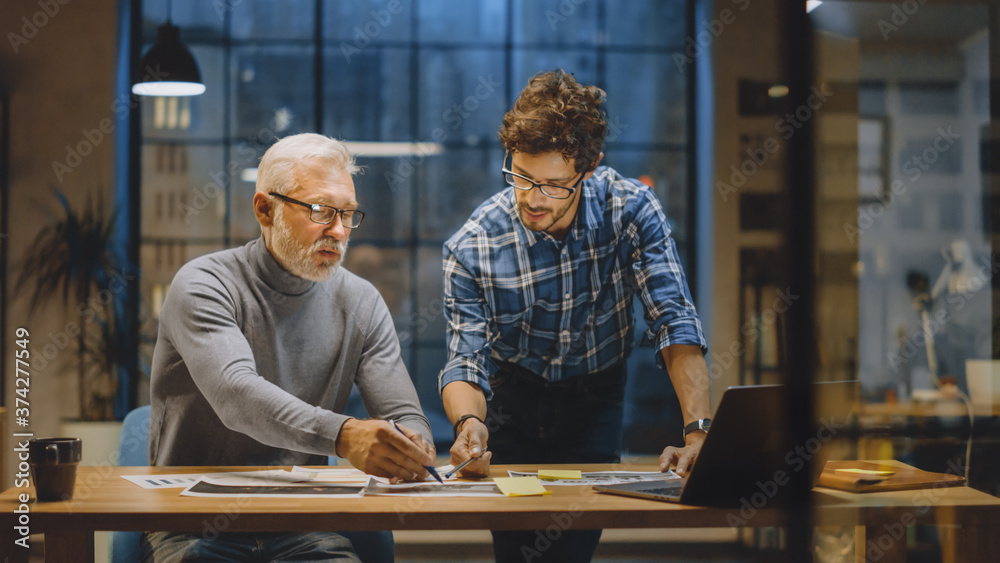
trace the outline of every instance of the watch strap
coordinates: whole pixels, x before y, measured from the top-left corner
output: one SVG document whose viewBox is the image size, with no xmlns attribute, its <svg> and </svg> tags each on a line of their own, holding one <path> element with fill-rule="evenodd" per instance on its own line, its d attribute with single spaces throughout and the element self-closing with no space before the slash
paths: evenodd
<svg viewBox="0 0 1000 563">
<path fill-rule="evenodd" d="M 703 418 L 694 421 L 684 426 L 682 436 L 685 440 L 687 435 L 693 432 L 701 430 L 707 432 L 709 429 L 711 422 L 711 418 Z"/>
<path fill-rule="evenodd" d="M 456 439 L 460 431 L 460 427 L 466 420 L 471 419 L 475 419 L 484 424 L 486 423 L 481 418 L 476 415 L 472 414 L 465 414 L 458 418 L 453 427 L 453 438 Z"/>
</svg>

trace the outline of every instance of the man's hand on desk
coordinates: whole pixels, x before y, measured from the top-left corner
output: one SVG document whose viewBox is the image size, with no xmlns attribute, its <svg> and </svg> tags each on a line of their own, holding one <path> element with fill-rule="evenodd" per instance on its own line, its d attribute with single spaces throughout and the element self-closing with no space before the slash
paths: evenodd
<svg viewBox="0 0 1000 563">
<path fill-rule="evenodd" d="M 468 464 L 461 470 L 460 475 L 464 477 L 486 477 L 489 473 L 489 468 L 492 452 L 488 451 L 483 452 L 487 447 L 489 433 L 487 427 L 481 422 L 473 417 L 463 422 L 461 426 L 461 431 L 450 450 L 451 456 L 451 465 L 456 466 L 470 458 L 480 458 Z"/>
<path fill-rule="evenodd" d="M 346 459 L 356 468 L 372 475 L 403 480 L 423 480 L 428 474 L 425 466 L 434 466 L 434 448 L 424 440 L 419 433 L 401 425 L 396 429 L 391 422 L 383 420 L 360 420 L 351 418 L 342 425 L 336 444 L 337 455 Z"/>
<path fill-rule="evenodd" d="M 660 471 L 666 472 L 671 466 L 676 466 L 675 472 L 684 477 L 688 473 L 693 466 L 699 453 L 706 434 L 702 431 L 697 431 L 687 435 L 685 439 L 686 446 L 681 448 L 669 446 L 664 449 L 659 459 L 660 463 Z"/>
</svg>

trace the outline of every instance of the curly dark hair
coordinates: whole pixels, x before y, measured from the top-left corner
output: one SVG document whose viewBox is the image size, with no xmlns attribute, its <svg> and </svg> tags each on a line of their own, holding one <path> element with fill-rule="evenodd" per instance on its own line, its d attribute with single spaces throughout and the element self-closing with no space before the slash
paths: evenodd
<svg viewBox="0 0 1000 563">
<path fill-rule="evenodd" d="M 606 102 L 606 92 L 595 86 L 581 86 L 572 75 L 558 69 L 536 74 L 520 94 L 512 109 L 505 114 L 499 133 L 499 138 L 508 151 L 518 151 L 534 155 L 550 152 L 557 152 L 574 161 L 576 172 L 588 171 L 600 155 L 607 129 L 607 114 L 601 106 Z"/>
</svg>

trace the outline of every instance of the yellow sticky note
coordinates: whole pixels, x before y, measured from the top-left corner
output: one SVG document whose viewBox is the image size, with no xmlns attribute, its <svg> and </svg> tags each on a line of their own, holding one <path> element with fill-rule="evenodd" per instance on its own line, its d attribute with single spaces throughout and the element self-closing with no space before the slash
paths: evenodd
<svg viewBox="0 0 1000 563">
<path fill-rule="evenodd" d="M 891 470 L 874 470 L 855 468 L 839 468 L 835 470 L 838 472 L 853 473 L 866 475 L 885 476 L 892 476 L 895 472 Z"/>
<path fill-rule="evenodd" d="M 552 493 L 543 487 L 539 479 L 532 477 L 498 477 L 493 480 L 503 494 L 507 496 L 518 496 L 547 495 Z"/>
<path fill-rule="evenodd" d="M 537 475 L 539 479 L 546 480 L 573 479 L 582 479 L 582 472 L 579 470 L 538 470 Z"/>
</svg>

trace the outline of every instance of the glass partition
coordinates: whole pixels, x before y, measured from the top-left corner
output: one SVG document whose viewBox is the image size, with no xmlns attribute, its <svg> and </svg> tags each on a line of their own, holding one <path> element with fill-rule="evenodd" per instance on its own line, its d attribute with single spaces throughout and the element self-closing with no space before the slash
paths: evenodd
<svg viewBox="0 0 1000 563">
<path fill-rule="evenodd" d="M 990 90 L 997 52 L 996 7 L 986 2 L 850 2 L 821 2 L 808 16 L 813 28 L 816 85 L 829 88 L 839 106 L 820 110 L 815 137 L 816 192 L 818 378 L 856 378 L 861 382 L 856 438 L 846 459 L 901 462 L 923 471 L 939 473 L 934 488 L 966 478 L 973 488 L 995 495 L 1000 489 L 1000 443 L 996 417 L 1000 406 L 994 399 L 1000 374 L 996 345 L 994 219 L 996 204 Z M 885 530 L 864 537 L 828 530 L 822 541 L 857 540 L 869 559 L 919 553 L 933 561 L 964 560 L 955 544 L 986 545 L 983 529 L 938 515 L 938 526 L 913 523 L 929 513 L 940 493 L 912 490 L 894 523 L 905 535 L 891 538 Z"/>
</svg>

